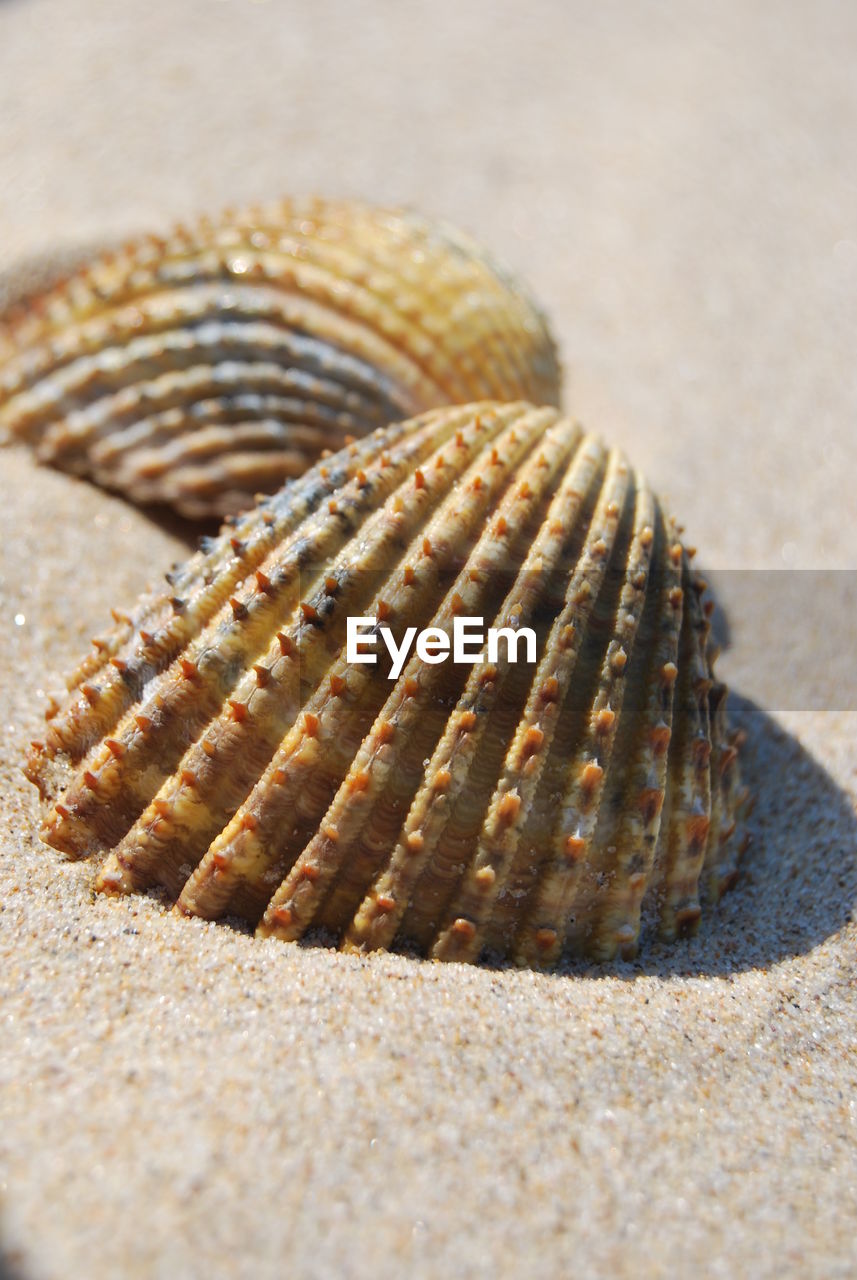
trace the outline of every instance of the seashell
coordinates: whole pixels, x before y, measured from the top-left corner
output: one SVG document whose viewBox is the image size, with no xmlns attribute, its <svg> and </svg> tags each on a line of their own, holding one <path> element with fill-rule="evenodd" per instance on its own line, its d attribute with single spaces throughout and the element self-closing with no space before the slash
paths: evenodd
<svg viewBox="0 0 857 1280">
<path fill-rule="evenodd" d="M 49 720 L 46 741 L 34 744 L 27 772 L 48 802 L 42 838 L 75 858 L 104 853 L 96 887 L 115 894 L 162 886 L 185 914 L 244 917 L 263 935 L 295 940 L 309 931 L 358 949 L 405 947 L 439 959 L 475 961 L 484 951 L 533 966 L 551 966 L 564 954 L 631 955 L 649 917 L 666 939 L 695 928 L 705 899 L 715 902 L 736 873 L 735 822 L 741 796 L 735 735 L 727 727 L 725 687 L 712 678 L 703 584 L 650 486 L 621 456 L 552 408 L 487 403 L 435 411 L 356 441 L 241 517 L 176 571 L 164 593 L 147 596 L 102 639 L 72 678 L 67 704 Z M 406 626 L 454 634 L 456 618 L 481 618 L 485 627 L 533 630 L 535 653 L 512 656 L 503 638 L 474 663 L 424 661 L 413 651 L 395 680 L 388 660 L 348 661 L 348 618 L 368 617 L 400 643 Z"/>
<path fill-rule="evenodd" d="M 490 398 L 558 404 L 560 380 L 555 349 L 545 318 L 517 283 L 464 234 L 409 212 L 317 200 L 287 200 L 176 230 L 166 239 L 147 237 L 98 259 L 0 325 L 0 429 L 34 444 L 41 461 L 86 476 L 141 503 L 167 503 L 189 517 L 232 513 L 249 507 L 257 490 L 270 494 L 320 456 L 381 425 L 439 406 Z"/>
</svg>

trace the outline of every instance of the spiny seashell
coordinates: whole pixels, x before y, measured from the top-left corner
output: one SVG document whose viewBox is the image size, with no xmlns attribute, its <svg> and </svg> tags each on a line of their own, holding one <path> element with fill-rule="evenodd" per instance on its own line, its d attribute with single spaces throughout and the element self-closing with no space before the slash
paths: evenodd
<svg viewBox="0 0 857 1280">
<path fill-rule="evenodd" d="M 34 443 L 40 460 L 85 476 L 143 503 L 167 503 L 191 517 L 246 510 L 257 491 L 272 492 L 323 453 L 383 424 L 435 407 L 490 397 L 558 404 L 559 376 L 555 350 L 545 319 L 518 285 L 464 234 L 414 214 L 344 202 L 286 201 L 176 230 L 166 240 L 149 237 L 97 260 L 0 326 L 0 429 Z"/>
<path fill-rule="evenodd" d="M 163 595 L 148 596 L 104 638 L 74 676 L 67 705 L 50 720 L 46 742 L 34 744 L 28 773 L 50 803 L 43 839 L 77 858 L 110 849 L 97 877 L 98 888 L 119 893 L 163 885 L 185 914 L 246 917 L 264 934 L 292 940 L 319 929 L 353 948 L 411 947 L 439 959 L 475 960 L 484 949 L 532 965 L 552 965 L 564 951 L 602 958 L 633 952 L 649 907 L 666 938 L 697 925 L 702 894 L 715 901 L 736 871 L 734 830 L 739 794 L 736 739 L 726 730 L 724 685 L 712 681 L 702 583 L 649 485 L 622 457 L 552 409 L 489 404 L 436 411 L 357 441 L 259 505 L 188 561 Z M 503 642 L 472 665 L 410 657 L 395 681 L 388 662 L 347 661 L 347 618 L 364 616 L 401 638 L 406 627 L 454 632 L 456 618 L 482 618 L 485 627 L 534 630 L 536 654 L 515 661 Z"/>
</svg>

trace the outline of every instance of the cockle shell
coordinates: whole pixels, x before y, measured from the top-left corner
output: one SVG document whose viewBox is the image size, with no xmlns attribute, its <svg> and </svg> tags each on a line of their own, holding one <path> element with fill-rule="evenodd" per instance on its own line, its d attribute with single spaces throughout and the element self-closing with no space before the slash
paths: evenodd
<svg viewBox="0 0 857 1280">
<path fill-rule="evenodd" d="M 102 257 L 0 325 L 0 430 L 35 443 L 39 459 L 82 475 L 143 503 L 167 503 L 191 518 L 246 509 L 257 491 L 269 493 L 348 438 L 433 407 L 489 398 L 559 403 L 559 374 L 555 349 L 545 318 L 517 283 L 464 234 L 409 212 L 317 200 L 289 200 L 177 229 L 166 239 L 148 237 Z"/>
<path fill-rule="evenodd" d="M 42 837 L 74 858 L 109 851 L 98 872 L 98 889 L 120 893 L 162 885 L 186 914 L 245 917 L 263 934 L 296 940 L 311 929 L 359 949 L 405 947 L 441 959 L 475 960 L 485 951 L 531 965 L 553 965 L 565 951 L 604 958 L 632 954 L 649 913 L 667 939 L 697 925 L 703 899 L 715 901 L 736 872 L 735 822 L 739 796 L 736 738 L 726 728 L 724 686 L 712 680 L 702 583 L 649 485 L 623 458 L 551 408 L 487 403 L 435 411 L 347 446 L 235 522 L 172 575 L 168 591 L 146 597 L 97 646 L 72 679 L 68 702 L 49 722 L 46 742 L 34 744 L 28 774 L 49 801 Z M 513 662 L 502 644 L 495 662 L 425 664 L 414 653 L 396 680 L 388 680 L 389 662 L 348 663 L 345 648 L 347 617 L 369 615 L 399 636 L 406 626 L 452 630 L 456 616 L 482 618 L 485 626 L 534 629 L 537 660 Z"/>
</svg>

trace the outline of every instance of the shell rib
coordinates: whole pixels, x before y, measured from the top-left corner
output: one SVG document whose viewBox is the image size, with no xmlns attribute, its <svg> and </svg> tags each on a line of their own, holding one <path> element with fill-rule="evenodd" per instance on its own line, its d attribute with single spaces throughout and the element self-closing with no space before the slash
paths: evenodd
<svg viewBox="0 0 857 1280">
<path fill-rule="evenodd" d="M 741 798 L 736 739 L 725 723 L 725 688 L 712 679 L 702 584 L 651 488 L 623 457 L 550 408 L 487 403 L 434 411 L 356 442 L 262 503 L 207 545 L 173 576 L 167 593 L 145 597 L 96 647 L 72 678 L 67 704 L 50 719 L 45 742 L 34 745 L 27 772 L 49 803 L 42 837 L 75 858 L 108 851 L 96 879 L 100 890 L 125 893 L 162 885 L 186 914 L 245 917 L 263 934 L 294 940 L 313 930 L 350 948 L 408 948 L 436 958 L 472 961 L 487 952 L 533 966 L 552 966 L 565 952 L 603 959 L 635 953 L 642 924 L 651 919 L 666 939 L 696 927 L 704 901 L 715 902 L 736 871 L 735 822 Z M 486 627 L 533 630 L 536 652 L 513 661 L 506 643 L 471 664 L 423 661 L 414 649 L 395 681 L 383 646 L 375 665 L 346 660 L 346 617 L 369 616 L 401 638 L 404 627 L 454 629 L 455 617 L 480 618 Z"/>
<path fill-rule="evenodd" d="M 545 319 L 519 285 L 463 234 L 408 212 L 373 208 L 356 203 L 289 200 L 177 229 L 167 239 L 146 238 L 95 262 L 0 325 L 0 429 L 34 443 L 40 460 L 88 477 L 141 503 L 166 503 L 192 517 L 246 510 L 257 491 L 271 493 L 328 450 L 386 423 L 434 407 L 490 397 L 558 404 L 559 376 L 555 349 Z"/>
</svg>

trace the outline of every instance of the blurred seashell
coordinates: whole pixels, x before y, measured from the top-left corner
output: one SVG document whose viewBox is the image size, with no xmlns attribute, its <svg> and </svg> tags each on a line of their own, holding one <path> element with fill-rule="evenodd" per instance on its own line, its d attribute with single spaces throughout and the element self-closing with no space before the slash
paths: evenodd
<svg viewBox="0 0 857 1280">
<path fill-rule="evenodd" d="M 0 429 L 34 444 L 40 460 L 90 478 L 141 503 L 167 503 L 191 518 L 246 509 L 257 491 L 270 494 L 328 450 L 386 423 L 435 407 L 488 397 L 558 404 L 559 376 L 555 348 L 544 317 L 518 284 L 473 241 L 447 225 L 431 223 L 414 213 L 341 202 L 289 200 L 177 229 L 165 239 L 149 237 L 102 256 L 41 297 L 32 298 L 0 328 Z"/>
<path fill-rule="evenodd" d="M 46 742 L 34 744 L 28 774 L 49 801 L 43 839 L 77 858 L 110 850 L 98 873 L 98 888 L 119 893 L 163 886 L 185 914 L 245 917 L 264 934 L 295 940 L 310 930 L 356 948 L 411 948 L 435 958 L 473 960 L 485 951 L 532 965 L 552 965 L 564 953 L 631 955 L 649 913 L 666 939 L 691 929 L 734 876 L 739 788 L 736 741 L 725 721 L 725 688 L 712 680 L 702 583 L 652 490 L 623 457 L 550 408 L 487 404 L 436 411 L 365 438 L 333 456 L 240 519 L 172 575 L 168 592 L 141 600 L 75 673 L 67 704 L 49 721 Z M 504 641 L 473 664 L 423 661 L 414 650 L 395 681 L 387 659 L 373 665 L 346 659 L 347 618 L 370 617 L 401 641 L 405 627 L 453 633 L 456 618 L 481 618 L 484 628 L 534 631 L 535 654 L 513 657 Z"/>
</svg>

